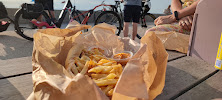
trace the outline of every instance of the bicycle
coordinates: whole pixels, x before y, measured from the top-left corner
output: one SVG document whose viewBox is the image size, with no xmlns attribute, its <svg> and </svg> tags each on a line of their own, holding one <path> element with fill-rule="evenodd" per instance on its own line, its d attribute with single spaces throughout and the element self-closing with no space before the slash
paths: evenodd
<svg viewBox="0 0 222 100">
<path fill-rule="evenodd" d="M 121 12 L 122 12 L 120 6 L 120 2 L 116 1 L 116 4 L 114 5 L 109 5 L 104 3 L 105 1 L 105 0 L 99 5 L 96 6 L 92 9 L 87 11 L 81 12 L 75 8 L 75 4 L 73 7 L 70 0 L 68 0 L 68 1 L 65 6 L 64 4 L 64 9 L 61 11 L 59 19 L 57 23 L 54 23 L 52 19 L 51 20 L 51 15 L 49 11 L 49 17 L 48 14 L 44 11 L 41 12 L 41 13 L 45 19 L 45 23 L 49 26 L 49 28 L 61 27 L 61 25 L 64 19 L 67 12 L 69 12 L 70 17 L 69 15 L 70 20 L 76 20 L 80 23 L 83 24 L 87 24 L 88 19 L 89 19 L 94 12 L 95 9 L 102 6 L 103 7 L 102 12 L 96 19 L 95 23 L 93 24 L 95 25 L 100 23 L 99 20 L 103 19 L 103 17 L 104 15 L 106 20 L 102 22 L 105 22 L 109 24 L 114 25 L 116 26 L 118 30 L 116 34 L 119 35 L 122 29 L 123 22 L 121 17 L 123 16 L 121 15 L 119 15 L 117 7 L 119 7 Z M 23 13 L 22 12 L 23 9 L 19 9 L 15 16 L 15 24 L 16 22 L 15 29 L 16 29 L 18 34 L 19 34 L 23 37 L 29 40 L 33 40 L 32 35 L 28 34 L 29 35 L 25 34 L 24 29 L 27 27 L 19 27 L 21 26 L 18 21 L 19 21 L 19 17 L 21 17 Z M 111 8 L 111 10 L 106 10 L 106 6 L 107 7 Z M 32 23 L 29 21 L 34 18 L 29 18 L 28 21 L 29 19 L 28 23 Z M 28 29 L 32 29 L 34 28 L 30 28 Z M 138 36 L 139 38 L 139 35 Z"/>
<path fill-rule="evenodd" d="M 150 10 L 144 11 L 144 8 L 143 10 L 142 8 L 141 13 L 140 19 L 141 27 L 147 28 L 148 22 L 147 20 L 152 21 L 153 21 L 157 18 L 152 14 L 147 12 Z M 121 26 L 123 26 L 123 13 L 120 5 L 121 1 L 119 1 L 115 0 L 115 5 L 109 6 L 111 7 L 111 11 L 118 13 L 120 18 L 121 18 Z M 107 20 L 111 17 L 106 17 L 109 16 L 107 12 L 102 12 L 97 18 L 95 22 L 95 24 L 97 24 L 102 23 L 107 21 L 105 20 Z M 118 31 L 116 35 L 118 35 L 119 37 L 121 30 L 124 28 L 120 27 L 119 32 Z M 141 37 L 138 33 L 137 36 L 136 34 L 137 38 L 141 39 Z M 142 3 L 142 7 L 146 7 L 143 5 Z M 149 8 L 151 5 L 152 4 L 149 4 Z M 104 2 L 106 0 L 102 1 Z M 104 17 L 106 18 L 101 18 Z"/>
<path fill-rule="evenodd" d="M 15 25 L 15 30 L 19 35 L 28 40 L 34 41 L 33 40 L 33 34 L 29 33 L 34 29 L 37 29 L 37 26 L 33 25 L 33 19 L 37 19 L 41 14 L 43 16 L 42 21 L 46 28 L 60 28 L 64 20 L 67 13 L 69 13 L 69 19 L 73 19 L 79 21 L 77 22 L 81 22 L 82 19 L 80 18 L 85 18 L 85 16 L 83 14 L 75 18 L 72 17 L 78 15 L 82 12 L 78 11 L 80 10 L 76 10 L 75 6 L 73 6 L 70 0 L 69 0 L 66 2 L 63 1 L 62 3 L 66 3 L 63 8 L 61 12 L 60 11 L 60 15 L 56 22 L 53 21 L 55 20 L 51 17 L 52 15 L 48 9 L 49 14 L 47 14 L 43 7 L 48 5 L 40 4 L 29 4 L 25 3 L 21 5 L 22 7 L 16 11 L 15 16 L 15 21 L 14 19 Z M 37 24 L 39 23 L 34 23 Z M 36 9 L 37 8 L 39 9 Z"/>
<path fill-rule="evenodd" d="M 0 1 L 0 20 L 1 18 L 0 23 L 0 32 L 2 32 L 6 31 L 11 23 L 15 25 L 15 24 L 14 20 L 9 17 L 8 14 L 8 13 L 4 4 Z"/>
</svg>

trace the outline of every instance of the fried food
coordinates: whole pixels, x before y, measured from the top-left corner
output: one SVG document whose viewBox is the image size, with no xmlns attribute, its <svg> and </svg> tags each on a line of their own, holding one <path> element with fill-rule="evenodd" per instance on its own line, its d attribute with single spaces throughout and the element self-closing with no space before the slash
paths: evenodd
<svg viewBox="0 0 222 100">
<path fill-rule="evenodd" d="M 115 59 L 125 59 L 130 57 L 132 55 L 129 53 L 120 53 L 116 54 L 112 57 Z"/>
<path fill-rule="evenodd" d="M 133 54 L 132 52 L 128 51 L 123 51 L 125 52 L 115 54 L 112 58 L 122 65 L 125 66 L 128 61 L 129 61 Z"/>
<path fill-rule="evenodd" d="M 89 50 L 83 49 L 80 55 L 81 56 L 70 56 L 69 60 L 67 61 L 68 63 L 66 68 L 68 71 L 73 77 L 79 73 L 87 75 L 92 78 L 92 79 L 100 88 L 107 96 L 111 97 L 116 84 L 123 70 L 122 65 L 117 63 L 114 59 L 108 58 L 104 55 L 104 50 L 102 49 L 96 48 L 92 48 Z M 128 56 L 123 54 L 123 57 L 127 57 Z"/>
</svg>

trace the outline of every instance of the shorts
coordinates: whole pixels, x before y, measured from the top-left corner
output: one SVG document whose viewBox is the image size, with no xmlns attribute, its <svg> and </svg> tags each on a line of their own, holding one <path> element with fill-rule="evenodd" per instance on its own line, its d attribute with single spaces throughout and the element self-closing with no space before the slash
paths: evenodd
<svg viewBox="0 0 222 100">
<path fill-rule="evenodd" d="M 141 12 L 141 6 L 129 5 L 125 5 L 124 8 L 124 22 L 130 22 L 139 23 L 140 16 Z"/>
<path fill-rule="evenodd" d="M 43 4 L 45 10 L 47 10 L 54 11 L 53 0 L 35 0 L 35 3 L 39 3 Z"/>
</svg>

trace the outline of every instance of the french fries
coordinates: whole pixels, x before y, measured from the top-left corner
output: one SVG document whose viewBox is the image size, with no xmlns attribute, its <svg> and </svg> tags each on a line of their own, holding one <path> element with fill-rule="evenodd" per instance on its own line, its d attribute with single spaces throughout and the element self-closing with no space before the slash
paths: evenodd
<svg viewBox="0 0 222 100">
<path fill-rule="evenodd" d="M 116 61 L 110 58 L 105 57 L 101 51 L 103 51 L 97 48 L 95 48 L 88 51 L 84 49 L 83 49 L 81 54 L 80 57 L 75 57 L 68 62 L 73 62 L 68 64 L 69 66 L 67 69 L 69 73 L 73 76 L 77 75 L 79 73 L 87 75 L 89 75 L 92 79 L 100 88 L 107 96 L 111 97 L 116 84 L 123 70 L 122 65 L 117 63 Z"/>
<path fill-rule="evenodd" d="M 114 85 L 110 85 L 101 90 L 107 95 L 109 95 L 109 93 L 108 92 L 114 88 Z M 111 96 L 111 95 L 110 94 L 110 96 Z"/>
<path fill-rule="evenodd" d="M 108 96 L 112 96 L 113 94 L 114 89 L 110 89 L 106 95 Z"/>
<path fill-rule="evenodd" d="M 104 86 L 111 85 L 115 85 L 117 83 L 118 79 L 105 79 L 103 80 L 94 80 L 95 83 L 99 86 Z"/>
<path fill-rule="evenodd" d="M 109 75 L 106 74 L 91 74 L 91 77 L 94 79 L 100 79 L 105 77 Z"/>
</svg>

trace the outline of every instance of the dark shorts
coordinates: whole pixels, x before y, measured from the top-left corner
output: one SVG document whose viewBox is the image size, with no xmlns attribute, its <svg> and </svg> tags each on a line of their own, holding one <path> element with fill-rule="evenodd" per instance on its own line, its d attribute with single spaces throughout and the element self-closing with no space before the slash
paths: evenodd
<svg viewBox="0 0 222 100">
<path fill-rule="evenodd" d="M 125 5 L 124 8 L 124 22 L 132 22 L 139 23 L 140 16 L 141 12 L 141 6 L 127 5 Z"/>
<path fill-rule="evenodd" d="M 49 10 L 54 11 L 53 0 L 35 0 L 35 3 L 39 3 L 43 4 L 45 10 Z"/>
</svg>

